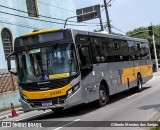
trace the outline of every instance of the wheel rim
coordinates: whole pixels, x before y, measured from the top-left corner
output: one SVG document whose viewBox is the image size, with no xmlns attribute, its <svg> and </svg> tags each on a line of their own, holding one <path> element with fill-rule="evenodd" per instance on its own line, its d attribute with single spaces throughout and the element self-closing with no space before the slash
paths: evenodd
<svg viewBox="0 0 160 130">
<path fill-rule="evenodd" d="M 140 80 L 139 78 L 139 80 L 138 87 L 140 91 L 142 88 L 142 84 Z"/>
<path fill-rule="evenodd" d="M 106 95 L 104 90 L 102 89 L 101 88 L 99 95 L 100 93 L 100 101 L 103 103 L 107 102 L 106 101 Z"/>
</svg>

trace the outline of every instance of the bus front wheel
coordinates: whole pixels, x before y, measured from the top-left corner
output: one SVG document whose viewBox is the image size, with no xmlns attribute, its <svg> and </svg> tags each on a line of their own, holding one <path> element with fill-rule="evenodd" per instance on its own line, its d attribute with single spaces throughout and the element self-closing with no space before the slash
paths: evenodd
<svg viewBox="0 0 160 130">
<path fill-rule="evenodd" d="M 101 83 L 99 90 L 99 98 L 96 103 L 98 107 L 102 107 L 106 105 L 109 101 L 109 95 L 107 91 L 106 90 L 105 86 L 102 84 Z"/>
<path fill-rule="evenodd" d="M 143 91 L 142 90 L 142 79 L 140 75 L 138 75 L 137 78 L 137 85 L 136 90 L 139 92 Z"/>
</svg>

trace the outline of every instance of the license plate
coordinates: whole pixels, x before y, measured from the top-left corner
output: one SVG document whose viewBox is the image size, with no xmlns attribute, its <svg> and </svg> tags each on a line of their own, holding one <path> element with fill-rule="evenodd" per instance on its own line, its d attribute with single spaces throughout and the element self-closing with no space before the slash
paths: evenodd
<svg viewBox="0 0 160 130">
<path fill-rule="evenodd" d="M 45 102 L 47 103 L 42 103 L 42 106 L 52 106 L 52 102 Z"/>
</svg>

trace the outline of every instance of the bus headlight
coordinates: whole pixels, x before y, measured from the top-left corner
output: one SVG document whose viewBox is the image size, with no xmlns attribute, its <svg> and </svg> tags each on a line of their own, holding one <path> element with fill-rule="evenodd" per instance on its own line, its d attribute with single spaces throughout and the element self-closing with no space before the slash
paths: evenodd
<svg viewBox="0 0 160 130">
<path fill-rule="evenodd" d="M 72 89 L 71 88 L 68 92 L 68 96 L 69 95 L 72 93 Z"/>
<path fill-rule="evenodd" d="M 79 84 L 76 85 L 69 90 L 68 89 L 67 95 L 68 97 L 72 95 L 74 93 L 79 89 Z"/>
</svg>

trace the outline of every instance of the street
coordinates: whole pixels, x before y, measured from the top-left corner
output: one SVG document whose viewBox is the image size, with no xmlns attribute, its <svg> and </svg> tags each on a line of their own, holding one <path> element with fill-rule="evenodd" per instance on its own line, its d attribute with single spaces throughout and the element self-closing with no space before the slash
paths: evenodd
<svg viewBox="0 0 160 130">
<path fill-rule="evenodd" d="M 31 112 L 25 113 L 11 120 L 18 121 L 24 121 L 22 122 L 29 121 L 31 122 L 36 121 L 41 122 L 46 121 L 50 123 L 55 123 L 54 128 L 55 130 L 62 129 L 76 129 L 73 127 L 75 123 L 79 121 L 158 121 L 160 118 L 159 111 L 160 113 L 160 85 L 159 76 L 154 76 L 148 83 L 144 84 L 144 87 L 142 92 L 138 93 L 133 90 L 120 93 L 110 97 L 110 104 L 104 107 L 100 108 L 99 109 L 94 106 L 94 102 L 86 105 L 82 105 L 71 108 L 64 111 L 60 114 L 56 114 L 51 111 L 47 111 L 43 114 L 40 110 L 38 115 L 35 111 L 33 115 L 33 112 Z M 117 128 L 117 127 L 97 127 L 95 126 L 93 127 L 92 128 L 93 122 L 89 122 L 92 123 L 92 124 L 86 123 L 84 122 L 83 127 L 83 129 L 115 129 L 139 129 L 136 127 L 125 127 L 127 128 L 121 127 Z M 82 129 L 82 127 L 77 127 L 77 129 Z M 53 130 L 53 128 L 45 128 L 47 129 L 51 129 Z"/>
</svg>

